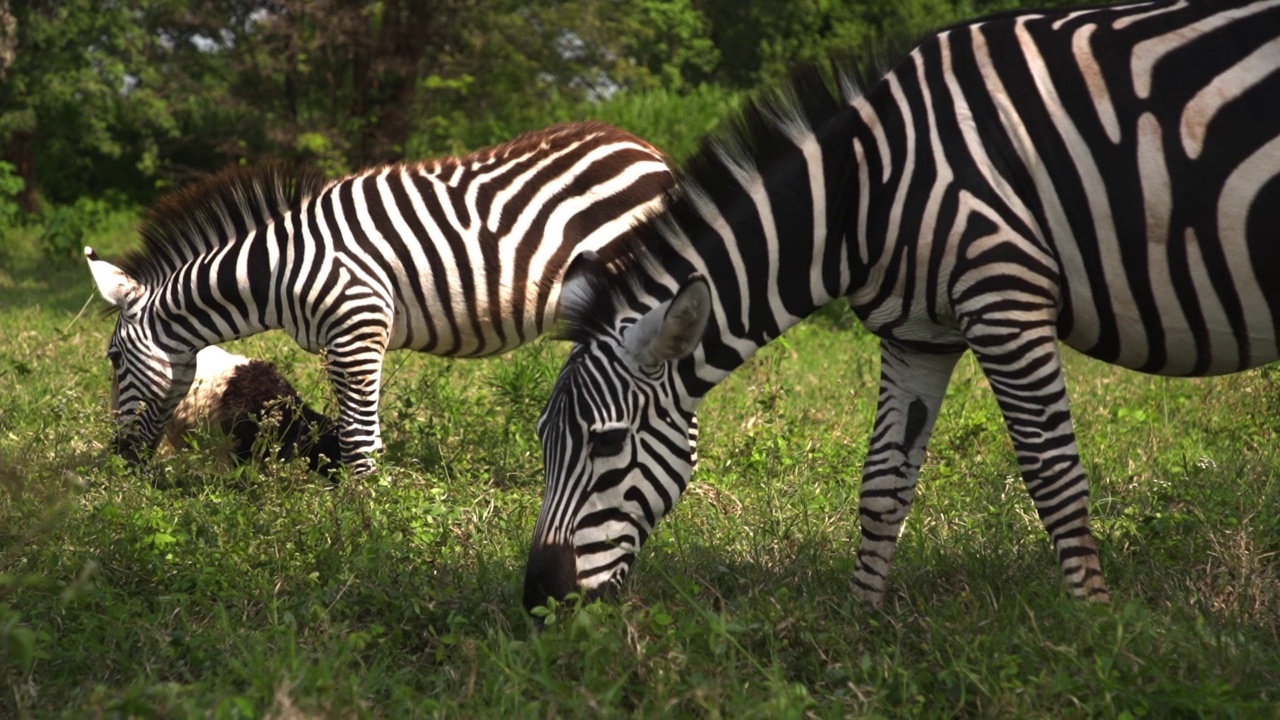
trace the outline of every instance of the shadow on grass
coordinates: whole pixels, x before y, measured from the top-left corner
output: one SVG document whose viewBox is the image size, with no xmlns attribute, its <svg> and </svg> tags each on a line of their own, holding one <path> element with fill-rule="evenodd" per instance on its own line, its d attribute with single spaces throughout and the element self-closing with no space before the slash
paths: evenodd
<svg viewBox="0 0 1280 720">
<path fill-rule="evenodd" d="M 857 593 L 853 580 L 856 563 L 854 551 L 826 538 L 805 540 L 786 548 L 766 548 L 753 559 L 727 555 L 722 549 L 703 545 L 686 545 L 643 556 L 627 586 L 627 593 L 636 595 L 644 603 L 646 595 L 668 600 L 694 600 L 715 610 L 756 602 L 762 598 L 784 598 L 860 616 L 877 611 Z M 887 588 L 884 609 L 886 614 L 923 611 L 933 602 L 948 603 L 961 596 L 973 596 L 989 606 L 1024 603 L 1029 593 L 1052 602 L 1055 595 L 1067 599 L 1057 575 L 1057 566 L 1050 553 L 1008 553 L 997 559 L 984 550 L 953 548 L 924 557 L 905 547 L 899 551 Z"/>
<path fill-rule="evenodd" d="M 91 277 L 83 261 L 77 262 L 70 260 L 45 261 L 38 265 L 19 263 L 15 266 L 8 264 L 7 258 L 0 257 L 7 267 L 0 271 L 0 310 L 28 308 L 43 308 L 75 315 L 95 293 Z M 90 305 L 90 311 L 98 306 Z"/>
</svg>

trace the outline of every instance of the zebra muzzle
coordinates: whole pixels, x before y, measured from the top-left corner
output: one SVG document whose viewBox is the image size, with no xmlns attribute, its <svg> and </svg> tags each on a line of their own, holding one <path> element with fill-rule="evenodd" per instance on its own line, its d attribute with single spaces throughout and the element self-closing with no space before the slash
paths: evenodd
<svg viewBox="0 0 1280 720">
<path fill-rule="evenodd" d="M 524 595 L 524 605 L 527 611 L 547 604 L 549 598 L 561 602 L 571 593 L 578 591 L 576 555 L 572 546 L 560 544 L 537 545 L 531 550 L 526 572 Z"/>
<path fill-rule="evenodd" d="M 121 457 L 131 466 L 137 466 L 149 457 L 156 443 L 144 443 L 133 437 L 118 432 L 112 440 L 110 446 L 113 453 Z"/>
</svg>

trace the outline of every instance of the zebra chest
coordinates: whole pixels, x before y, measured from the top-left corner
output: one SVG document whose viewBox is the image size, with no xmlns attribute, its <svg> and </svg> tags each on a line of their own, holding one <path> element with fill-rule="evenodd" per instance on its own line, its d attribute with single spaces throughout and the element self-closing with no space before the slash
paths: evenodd
<svg viewBox="0 0 1280 720">
<path fill-rule="evenodd" d="M 892 296 L 873 303 L 856 303 L 850 298 L 851 306 L 867 329 L 883 339 L 898 341 L 917 346 L 935 347 L 940 351 L 949 351 L 966 346 L 965 338 L 958 323 L 949 312 L 930 311 L 928 304 L 918 299 L 907 299 Z"/>
<path fill-rule="evenodd" d="M 848 302 L 865 327 L 874 334 L 884 339 L 949 350 L 965 346 L 965 341 L 946 289 L 948 284 L 931 277 L 920 269 L 904 264 L 893 264 L 887 255 L 886 261 L 871 267 L 857 288 L 847 295 Z M 940 276 L 947 277 L 952 269 L 944 268 Z"/>
</svg>

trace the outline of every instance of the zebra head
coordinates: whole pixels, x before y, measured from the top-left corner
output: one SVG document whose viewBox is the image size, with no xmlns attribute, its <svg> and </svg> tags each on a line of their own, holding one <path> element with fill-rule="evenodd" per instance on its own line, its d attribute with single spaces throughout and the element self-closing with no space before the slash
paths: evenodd
<svg viewBox="0 0 1280 720">
<path fill-rule="evenodd" d="M 158 336 L 153 292 L 118 267 L 100 259 L 91 248 L 85 247 L 85 253 L 98 293 L 120 313 L 107 349 L 107 356 L 112 366 L 111 410 L 117 421 L 117 434 L 113 442 L 114 449 L 132 464 L 158 443 L 161 430 L 192 383 L 196 370 L 195 350 L 184 347 L 165 347 Z"/>
<path fill-rule="evenodd" d="M 626 576 L 639 550 L 660 519 L 673 508 L 688 483 L 694 461 L 688 433 L 697 401 L 685 392 L 676 366 L 699 345 L 710 314 L 711 298 L 706 280 L 695 275 L 669 300 L 638 314 L 621 307 L 613 321 L 596 317 L 591 331 L 577 337 L 538 423 L 546 479 L 545 496 L 534 533 L 525 579 L 524 604 L 529 610 L 575 591 L 589 598 L 612 592 Z M 574 265 L 566 276 L 562 298 L 575 296 Z"/>
</svg>

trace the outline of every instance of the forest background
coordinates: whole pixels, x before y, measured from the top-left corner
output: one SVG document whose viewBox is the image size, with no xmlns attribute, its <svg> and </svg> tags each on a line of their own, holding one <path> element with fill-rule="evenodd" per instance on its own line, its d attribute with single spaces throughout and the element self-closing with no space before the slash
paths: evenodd
<svg viewBox="0 0 1280 720">
<path fill-rule="evenodd" d="M 1021 4 L 1002 0 L 390 0 L 0 0 L 0 233 L 16 225 L 41 223 L 44 242 L 54 255 L 75 255 L 81 239 L 115 211 L 135 212 L 165 191 L 229 165 L 274 157 L 311 162 L 333 176 L 386 162 L 464 152 L 562 121 L 595 118 L 623 126 L 679 158 L 736 106 L 745 92 L 779 81 L 790 65 L 838 52 L 867 62 L 891 38 L 913 37 L 956 20 Z"/>
</svg>

